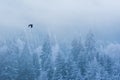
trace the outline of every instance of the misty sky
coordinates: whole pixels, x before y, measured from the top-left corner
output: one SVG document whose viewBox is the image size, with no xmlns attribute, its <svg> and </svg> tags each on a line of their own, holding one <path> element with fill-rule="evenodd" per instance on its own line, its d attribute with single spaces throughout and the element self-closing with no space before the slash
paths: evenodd
<svg viewBox="0 0 120 80">
<path fill-rule="evenodd" d="M 54 35 L 55 33 L 58 37 L 60 36 L 64 37 L 69 36 L 73 36 L 80 33 L 82 35 L 86 34 L 89 30 L 93 31 L 96 35 L 98 39 L 107 40 L 117 41 L 120 42 L 120 18 L 120 0 L 0 0 L 0 33 L 4 33 L 4 31 L 8 31 L 7 32 L 11 31 L 13 32 L 20 29 L 21 30 L 23 30 L 25 26 L 26 26 L 30 23 L 33 23 L 35 26 L 36 27 L 40 29 L 46 29 L 50 30 Z"/>
</svg>

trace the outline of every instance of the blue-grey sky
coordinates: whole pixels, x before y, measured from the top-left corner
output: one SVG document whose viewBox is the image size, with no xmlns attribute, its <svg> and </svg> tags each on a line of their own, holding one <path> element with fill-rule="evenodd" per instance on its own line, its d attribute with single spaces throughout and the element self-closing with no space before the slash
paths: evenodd
<svg viewBox="0 0 120 80">
<path fill-rule="evenodd" d="M 0 28 L 1 28 L 0 32 L 4 31 L 4 30 L 8 32 L 11 31 L 13 32 L 20 29 L 22 30 L 26 26 L 30 23 L 33 23 L 37 28 L 42 29 L 44 28 L 50 30 L 54 35 L 55 33 L 58 37 L 72 36 L 73 36 L 79 33 L 81 33 L 81 35 L 83 35 L 90 30 L 92 30 L 96 34 L 99 39 L 108 40 L 118 41 L 120 40 L 119 36 L 120 32 L 120 0 L 0 0 Z"/>
</svg>

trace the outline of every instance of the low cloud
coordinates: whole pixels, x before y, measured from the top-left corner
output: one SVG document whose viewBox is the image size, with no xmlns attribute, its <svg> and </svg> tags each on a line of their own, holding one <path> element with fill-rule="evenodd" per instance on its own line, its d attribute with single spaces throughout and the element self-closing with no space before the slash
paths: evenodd
<svg viewBox="0 0 120 80">
<path fill-rule="evenodd" d="M 120 1 L 118 0 L 95 0 L 62 0 L 58 1 L 54 0 L 25 0 L 15 1 L 5 0 L 0 2 L 0 13 L 1 11 L 0 18 L 0 25 L 1 29 L 9 29 L 11 28 L 12 30 L 18 28 L 16 29 L 22 28 L 27 25 L 27 24 L 32 23 L 41 28 L 45 28 L 45 27 L 49 29 L 54 33 L 59 35 L 63 34 L 62 36 L 67 33 L 68 34 L 75 34 L 81 32 L 81 34 L 83 34 L 89 30 L 93 30 L 97 35 L 105 37 L 107 36 L 116 36 L 116 39 L 118 36 L 117 34 L 117 37 L 116 35 L 120 29 L 119 27 L 120 23 L 119 24 L 120 18 Z M 111 39 L 114 37 L 109 37 L 107 38 Z"/>
</svg>

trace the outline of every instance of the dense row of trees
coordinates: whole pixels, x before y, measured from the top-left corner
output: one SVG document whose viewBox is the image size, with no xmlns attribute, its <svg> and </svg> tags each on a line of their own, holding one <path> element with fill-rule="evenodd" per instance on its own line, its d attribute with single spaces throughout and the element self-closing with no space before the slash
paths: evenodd
<svg viewBox="0 0 120 80">
<path fill-rule="evenodd" d="M 97 45 L 93 35 L 92 33 L 88 33 L 84 42 L 80 39 L 82 38 L 75 39 L 71 42 L 71 46 L 66 46 L 68 47 L 63 46 L 59 46 L 59 44 L 55 42 L 52 42 L 50 37 L 48 35 L 45 39 L 43 43 L 39 45 L 39 42 L 39 41 L 35 43 L 38 43 L 38 44 L 31 43 L 34 42 L 28 38 L 23 37 L 25 38 L 16 39 L 11 41 L 1 42 L 0 45 L 0 80 L 120 80 L 120 64 L 119 59 L 115 60 L 107 55 L 102 51 L 101 51 L 99 47 L 95 46 Z"/>
</svg>

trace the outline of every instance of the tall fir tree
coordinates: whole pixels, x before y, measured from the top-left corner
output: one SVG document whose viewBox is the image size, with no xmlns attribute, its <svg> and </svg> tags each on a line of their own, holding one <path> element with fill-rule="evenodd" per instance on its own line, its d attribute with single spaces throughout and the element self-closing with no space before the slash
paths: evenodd
<svg viewBox="0 0 120 80">
<path fill-rule="evenodd" d="M 44 43 L 43 45 L 42 52 L 41 57 L 40 55 L 41 61 L 41 66 L 42 72 L 46 72 L 47 74 L 48 80 L 51 80 L 53 76 L 53 72 L 52 59 L 52 54 L 51 45 L 52 47 L 51 43 L 50 38 L 48 35 L 47 38 Z"/>
</svg>

